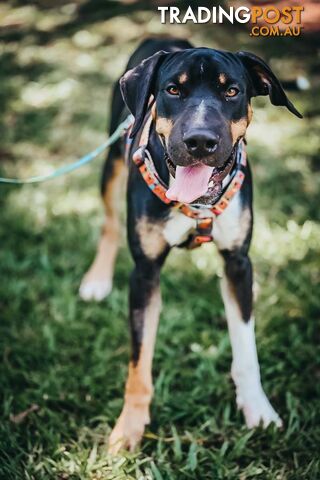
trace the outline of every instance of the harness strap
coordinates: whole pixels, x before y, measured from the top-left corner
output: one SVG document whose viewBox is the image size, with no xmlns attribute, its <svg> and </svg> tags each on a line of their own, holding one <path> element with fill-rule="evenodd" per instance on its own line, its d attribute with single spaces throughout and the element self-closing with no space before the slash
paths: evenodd
<svg viewBox="0 0 320 480">
<path fill-rule="evenodd" d="M 212 231 L 213 223 L 213 218 L 202 218 L 197 221 L 196 233 L 193 234 L 189 240 L 187 246 L 190 249 L 196 248 L 200 246 L 204 243 L 208 243 L 213 241 Z"/>
<path fill-rule="evenodd" d="M 204 243 L 213 241 L 212 233 L 213 219 L 223 213 L 232 199 L 241 188 L 245 177 L 245 168 L 247 164 L 246 154 L 244 142 L 241 140 L 237 146 L 236 159 L 236 168 L 231 180 L 225 189 L 220 199 L 212 206 L 205 209 L 211 211 L 212 216 L 208 217 L 203 217 L 203 212 L 198 208 L 192 206 L 168 199 L 166 195 L 167 190 L 167 186 L 158 175 L 151 155 L 147 148 L 148 141 L 152 122 L 151 114 L 147 119 L 144 125 L 139 142 L 139 147 L 133 155 L 132 159 L 137 166 L 143 178 L 152 192 L 164 203 L 181 211 L 184 215 L 197 220 L 196 234 L 192 235 L 188 244 L 188 248 L 194 248 Z"/>
</svg>

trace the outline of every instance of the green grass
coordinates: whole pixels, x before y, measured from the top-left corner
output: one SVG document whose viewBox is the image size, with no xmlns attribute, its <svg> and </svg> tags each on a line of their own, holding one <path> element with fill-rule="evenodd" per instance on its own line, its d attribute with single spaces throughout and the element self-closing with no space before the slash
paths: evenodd
<svg viewBox="0 0 320 480">
<path fill-rule="evenodd" d="M 38 186 L 0 187 L 1 222 L 0 231 L 1 392 L 2 416 L 0 427 L 0 480 L 45 479 L 91 480 L 98 479 L 247 479 L 294 480 L 319 478 L 320 411 L 319 328 L 320 295 L 319 286 L 319 167 L 317 163 L 319 118 L 299 121 L 283 110 L 272 108 L 265 100 L 255 102 L 255 119 L 248 136 L 254 176 L 256 221 L 252 251 L 258 295 L 256 306 L 258 347 L 264 388 L 284 420 L 284 430 L 248 431 L 235 405 L 234 388 L 229 374 L 231 354 L 218 282 L 222 267 L 212 244 L 193 252 L 173 251 L 162 275 L 163 310 L 154 361 L 155 396 L 152 407 L 152 423 L 147 429 L 141 451 L 113 460 L 106 455 L 106 439 L 120 411 L 129 352 L 127 317 L 127 282 L 132 265 L 123 234 L 123 244 L 117 264 L 113 293 L 102 304 L 82 303 L 76 295 L 79 283 L 93 256 L 102 218 L 98 189 L 101 160 L 67 177 Z M 26 176 L 46 172 L 84 154 L 103 140 L 110 86 L 125 64 L 128 55 L 142 34 L 153 33 L 159 26 L 153 15 L 141 13 L 84 26 L 89 34 L 57 39 L 45 46 L 38 45 L 30 35 L 19 42 L 3 42 L 0 59 L 1 147 L 1 174 Z M 221 30 L 214 42 L 207 27 L 193 29 L 186 26 L 176 30 L 180 34 L 193 35 L 196 43 L 231 48 L 227 33 Z M 24 14 L 27 27 L 32 29 L 46 21 L 65 20 L 67 10 L 38 11 L 31 6 Z M 294 98 L 302 111 L 310 110 L 320 95 L 317 89 Z M 307 71 L 316 60 L 304 54 L 300 67 Z M 17 415 L 28 410 L 33 404 L 38 407 L 17 424 Z M 245 48 L 258 51 L 262 46 L 258 41 Z M 239 33 L 238 41 L 248 42 L 247 34 Z M 284 72 L 294 66 L 283 64 Z M 19 8 L 9 11 L 18 16 Z"/>
</svg>

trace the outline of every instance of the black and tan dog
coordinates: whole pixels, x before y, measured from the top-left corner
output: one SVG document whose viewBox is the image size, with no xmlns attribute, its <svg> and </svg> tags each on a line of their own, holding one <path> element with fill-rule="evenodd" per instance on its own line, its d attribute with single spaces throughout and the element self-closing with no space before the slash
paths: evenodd
<svg viewBox="0 0 320 480">
<path fill-rule="evenodd" d="M 286 96 L 279 81 L 264 61 L 252 54 L 243 52 L 231 53 L 205 48 L 194 48 L 187 42 L 173 39 L 159 40 L 150 39 L 144 42 L 131 57 L 125 74 L 115 87 L 112 106 L 111 133 L 128 113 L 127 107 L 134 117 L 131 133 L 132 144 L 127 144 L 128 169 L 124 161 L 124 142 L 120 141 L 112 146 L 106 162 L 102 182 L 102 191 L 106 212 L 106 221 L 94 263 L 82 281 L 79 293 L 84 300 L 100 300 L 111 292 L 114 263 L 118 247 L 119 229 L 118 215 L 120 190 L 125 181 L 125 172 L 129 170 L 127 193 L 129 245 L 135 264 L 130 281 L 130 321 L 132 340 L 132 357 L 130 362 L 123 409 L 110 437 L 110 452 L 115 453 L 121 448 L 133 449 L 140 441 L 149 418 L 149 408 L 152 395 L 152 360 L 161 302 L 159 282 L 161 268 L 171 248 L 186 245 L 195 237 L 203 240 L 203 230 L 199 231 L 199 217 L 209 219 L 210 232 L 206 231 L 206 240 L 212 236 L 225 263 L 222 291 L 233 353 L 232 376 L 236 386 L 237 404 L 242 410 L 248 427 L 267 426 L 272 422 L 280 426 L 281 420 L 270 404 L 261 386 L 254 331 L 254 319 L 252 313 L 252 269 L 248 253 L 252 230 L 252 181 L 248 164 L 238 160 L 243 154 L 243 139 L 252 116 L 251 97 L 268 94 L 273 105 L 286 106 L 293 114 L 302 117 Z M 241 188 L 225 199 L 225 209 L 221 215 L 215 214 L 213 206 L 218 204 L 239 168 L 240 162 L 244 179 Z M 160 179 L 166 199 L 156 194 L 151 179 Z M 139 169 L 147 155 L 150 169 Z"/>
</svg>

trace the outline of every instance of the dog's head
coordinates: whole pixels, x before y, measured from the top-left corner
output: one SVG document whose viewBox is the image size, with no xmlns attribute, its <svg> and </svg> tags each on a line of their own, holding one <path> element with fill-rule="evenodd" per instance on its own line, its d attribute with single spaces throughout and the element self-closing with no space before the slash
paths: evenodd
<svg viewBox="0 0 320 480">
<path fill-rule="evenodd" d="M 239 140 L 244 137 L 252 116 L 251 98 L 260 95 L 269 95 L 272 104 L 285 106 L 293 113 L 301 118 L 300 114 L 287 97 L 278 79 L 266 63 L 255 55 L 247 52 L 229 53 L 206 48 L 194 48 L 173 53 L 159 52 L 145 60 L 121 78 L 120 83 L 124 99 L 135 120 L 132 131 L 132 137 L 136 134 L 143 122 L 151 95 L 155 98 L 152 110 L 156 131 L 162 139 L 167 153 L 168 168 L 175 179 L 168 193 L 169 198 L 186 203 L 194 202 L 207 203 L 214 201 L 221 193 L 222 182 L 232 167 L 235 149 Z"/>
</svg>

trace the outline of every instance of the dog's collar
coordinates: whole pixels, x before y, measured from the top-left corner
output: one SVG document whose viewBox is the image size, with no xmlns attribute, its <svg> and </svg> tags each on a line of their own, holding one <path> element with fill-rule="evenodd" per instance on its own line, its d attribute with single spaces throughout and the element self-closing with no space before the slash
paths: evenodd
<svg viewBox="0 0 320 480">
<path fill-rule="evenodd" d="M 223 213 L 232 199 L 241 188 L 245 177 L 245 170 L 247 162 L 246 157 L 245 145 L 243 139 L 238 143 L 236 153 L 235 166 L 230 173 L 230 179 L 228 183 L 224 188 L 220 197 L 212 206 L 193 206 L 168 199 L 166 195 L 168 188 L 157 172 L 151 155 L 147 147 L 149 139 L 151 125 L 153 120 L 150 114 L 144 125 L 139 142 L 139 147 L 134 153 L 132 157 L 134 162 L 137 166 L 144 180 L 152 192 L 164 203 L 180 211 L 185 215 L 197 220 L 197 226 L 195 234 L 189 240 L 187 245 L 190 249 L 199 246 L 204 243 L 213 241 L 212 230 L 213 219 Z M 208 218 L 208 209 L 212 214 Z M 126 151 L 128 152 L 129 146 L 127 142 Z M 129 138 L 130 130 L 127 134 L 127 139 Z"/>
</svg>

